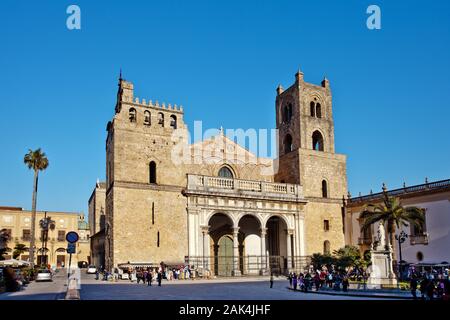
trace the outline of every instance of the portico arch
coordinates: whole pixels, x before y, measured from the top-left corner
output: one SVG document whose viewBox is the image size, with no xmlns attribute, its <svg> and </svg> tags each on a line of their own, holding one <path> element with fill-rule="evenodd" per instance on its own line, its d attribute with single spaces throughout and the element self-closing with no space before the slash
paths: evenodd
<svg viewBox="0 0 450 320">
<path fill-rule="evenodd" d="M 284 273 L 290 268 L 292 253 L 292 236 L 291 229 L 288 229 L 288 221 L 282 216 L 274 215 L 268 218 L 265 225 L 267 232 L 266 248 L 269 258 L 268 264 L 271 271 L 278 273 Z"/>
<path fill-rule="evenodd" d="M 230 215 L 220 212 L 215 212 L 208 218 L 210 246 L 209 246 L 208 254 L 213 260 L 211 265 L 213 274 L 219 276 L 230 276 L 233 270 L 234 254 L 234 222 Z"/>
<path fill-rule="evenodd" d="M 238 237 L 240 242 L 239 245 L 239 267 L 243 275 L 244 274 L 259 274 L 261 267 L 262 246 L 261 241 L 262 237 L 261 236 L 262 226 L 261 222 L 256 215 L 250 214 L 243 214 L 238 223 L 240 237 Z"/>
</svg>

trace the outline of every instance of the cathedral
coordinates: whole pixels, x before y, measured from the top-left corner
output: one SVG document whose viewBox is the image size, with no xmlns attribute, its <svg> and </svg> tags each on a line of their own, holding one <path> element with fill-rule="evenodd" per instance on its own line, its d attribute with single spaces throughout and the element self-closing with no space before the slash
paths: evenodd
<svg viewBox="0 0 450 320">
<path fill-rule="evenodd" d="M 107 123 L 106 156 L 106 182 L 98 185 L 93 193 L 103 192 L 104 205 L 89 210 L 96 226 L 96 220 L 103 219 L 103 230 L 91 230 L 92 234 L 103 232 L 104 241 L 103 260 L 107 269 L 127 264 L 158 264 L 162 262 L 167 265 L 189 264 L 201 273 L 207 270 L 217 276 L 263 275 L 273 271 L 278 272 L 301 271 L 309 265 L 308 259 L 312 254 L 332 252 L 344 245 L 344 197 L 347 193 L 346 156 L 335 152 L 331 89 L 329 81 L 325 78 L 319 86 L 306 82 L 300 70 L 295 76 L 295 82 L 285 90 L 280 85 L 276 91 L 275 107 L 278 151 L 275 159 L 259 157 L 231 139 L 221 131 L 213 137 L 190 144 L 187 138 L 188 131 L 183 119 L 184 111 L 182 107 L 155 103 L 134 97 L 134 85 L 120 76 L 114 117 Z"/>
</svg>

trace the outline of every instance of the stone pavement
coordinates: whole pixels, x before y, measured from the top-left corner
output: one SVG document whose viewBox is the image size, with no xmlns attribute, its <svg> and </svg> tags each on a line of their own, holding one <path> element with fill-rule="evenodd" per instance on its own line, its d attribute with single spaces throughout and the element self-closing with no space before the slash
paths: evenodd
<svg viewBox="0 0 450 320">
<path fill-rule="evenodd" d="M 330 289 L 322 289 L 318 291 L 314 289 L 307 292 L 310 294 L 327 295 L 339 297 L 345 298 L 343 297 L 354 297 L 369 298 L 392 299 L 401 299 L 412 300 L 413 298 L 409 291 L 393 290 L 362 290 L 350 289 L 346 292 L 341 291 L 337 291 Z M 304 293 L 298 289 L 294 292 Z M 291 291 L 295 291 L 287 286 L 286 288 Z"/>
<path fill-rule="evenodd" d="M 26 286 L 20 291 L 14 292 L 7 292 L 0 294 L 0 300 L 51 300 L 64 299 L 66 289 L 67 277 L 67 269 L 59 269 L 53 277 L 53 282 L 37 282 L 33 281 Z"/>
<path fill-rule="evenodd" d="M 269 282 L 268 277 L 240 278 L 225 278 L 210 280 L 185 280 L 163 281 L 162 286 L 158 287 L 155 283 L 150 287 L 142 283 L 138 285 L 136 282 L 132 283 L 127 280 L 118 280 L 118 282 L 112 282 L 99 280 L 95 280 L 95 276 L 82 273 L 81 278 L 81 287 L 80 294 L 81 300 L 344 300 L 371 300 L 380 298 L 357 297 L 308 294 L 297 292 L 292 292 L 286 288 L 287 281 L 285 277 L 281 277 L 275 281 L 273 288 L 269 288 Z"/>
</svg>

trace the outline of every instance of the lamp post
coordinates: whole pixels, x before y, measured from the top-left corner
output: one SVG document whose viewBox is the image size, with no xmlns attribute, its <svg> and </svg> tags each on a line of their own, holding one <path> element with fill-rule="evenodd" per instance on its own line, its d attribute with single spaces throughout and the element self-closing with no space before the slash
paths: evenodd
<svg viewBox="0 0 450 320">
<path fill-rule="evenodd" d="M 403 230 L 402 230 L 399 235 L 395 235 L 395 239 L 398 241 L 399 245 L 399 256 L 400 262 L 399 260 L 400 277 L 399 277 L 401 282 L 402 278 L 402 260 L 402 253 L 401 246 L 403 242 L 405 242 L 408 236 Z"/>
</svg>

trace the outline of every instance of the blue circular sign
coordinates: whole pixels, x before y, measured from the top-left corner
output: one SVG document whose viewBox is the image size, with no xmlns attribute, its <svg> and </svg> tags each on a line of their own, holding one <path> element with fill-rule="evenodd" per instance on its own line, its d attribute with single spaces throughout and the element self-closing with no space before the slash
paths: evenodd
<svg viewBox="0 0 450 320">
<path fill-rule="evenodd" d="M 78 241 L 79 239 L 79 237 L 77 233 L 73 231 L 66 233 L 66 240 L 70 243 L 74 243 Z"/>
</svg>

